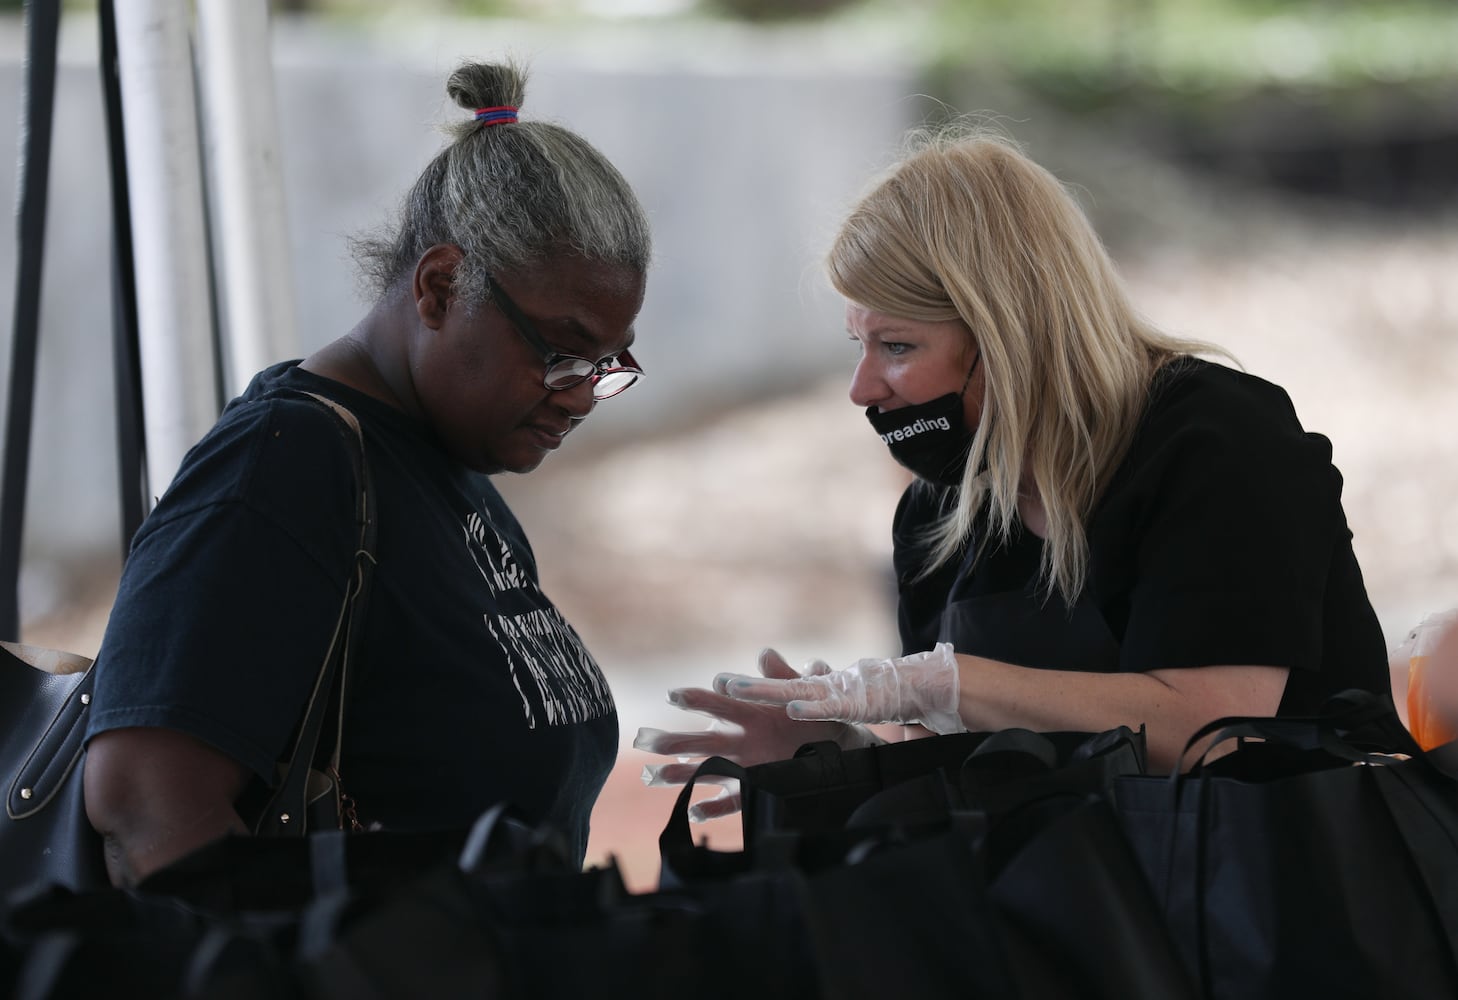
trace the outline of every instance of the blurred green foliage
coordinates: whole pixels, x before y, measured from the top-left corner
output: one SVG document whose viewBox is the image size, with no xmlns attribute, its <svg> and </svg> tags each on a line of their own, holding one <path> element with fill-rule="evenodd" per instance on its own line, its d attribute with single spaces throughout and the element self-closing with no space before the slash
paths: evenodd
<svg viewBox="0 0 1458 1000">
<path fill-rule="evenodd" d="M 701 0 L 699 8 L 711 13 L 721 13 L 731 17 L 758 22 L 781 22 L 810 20 L 833 14 L 857 1 L 855 0 Z"/>
<path fill-rule="evenodd" d="M 1237 100 L 1262 91 L 1335 91 L 1432 83 L 1458 79 L 1458 4 L 1444 0 L 940 0 L 932 16 L 933 64 L 944 72 L 1004 73 L 1057 104 L 1084 110 L 1154 95 L 1191 104 Z"/>
</svg>

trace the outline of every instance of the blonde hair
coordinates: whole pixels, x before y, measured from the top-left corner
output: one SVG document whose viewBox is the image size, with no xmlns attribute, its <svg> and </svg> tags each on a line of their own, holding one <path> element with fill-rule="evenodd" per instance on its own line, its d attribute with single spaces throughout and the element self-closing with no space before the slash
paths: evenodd
<svg viewBox="0 0 1458 1000">
<path fill-rule="evenodd" d="M 1160 365 L 1182 354 L 1222 352 L 1212 345 L 1165 335 L 1134 313 L 1110 257 L 1078 204 L 1052 174 L 1026 157 L 1013 141 L 983 124 L 964 123 L 912 135 L 911 152 L 856 205 L 836 236 L 827 261 L 834 288 L 854 303 L 891 316 L 924 321 L 962 320 L 982 351 L 986 392 L 956 504 L 930 531 L 927 574 L 956 555 L 971 538 L 975 515 L 987 502 L 992 535 L 1007 540 L 1016 524 L 1018 492 L 1026 479 L 1035 488 L 1048 516 L 1040 576 L 1048 594 L 1056 588 L 1071 606 L 1083 590 L 1088 564 L 1086 521 L 1129 445 L 1147 400 L 1152 375 Z"/>
</svg>

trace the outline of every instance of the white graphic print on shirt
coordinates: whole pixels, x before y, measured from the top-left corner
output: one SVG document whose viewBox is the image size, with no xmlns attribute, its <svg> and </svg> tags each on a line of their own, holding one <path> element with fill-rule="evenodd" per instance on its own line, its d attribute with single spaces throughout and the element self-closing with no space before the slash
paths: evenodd
<svg viewBox="0 0 1458 1000">
<path fill-rule="evenodd" d="M 553 605 L 513 615 L 489 612 L 482 616 L 490 634 L 503 650 L 530 729 L 538 727 L 539 717 L 548 726 L 575 724 L 613 712 L 614 704 L 605 678 L 573 628 Z M 520 566 L 506 542 L 474 511 L 465 523 L 467 546 L 494 597 L 499 598 L 505 591 L 520 590 L 540 594 L 536 584 Z"/>
</svg>

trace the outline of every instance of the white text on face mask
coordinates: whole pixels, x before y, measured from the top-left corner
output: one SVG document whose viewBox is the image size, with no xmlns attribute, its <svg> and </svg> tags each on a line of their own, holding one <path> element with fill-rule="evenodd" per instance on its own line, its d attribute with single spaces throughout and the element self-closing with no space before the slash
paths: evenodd
<svg viewBox="0 0 1458 1000">
<path fill-rule="evenodd" d="M 907 426 L 880 434 L 882 441 L 888 445 L 894 441 L 903 441 L 928 431 L 937 430 L 948 431 L 952 428 L 947 416 L 933 419 L 919 419 Z"/>
</svg>

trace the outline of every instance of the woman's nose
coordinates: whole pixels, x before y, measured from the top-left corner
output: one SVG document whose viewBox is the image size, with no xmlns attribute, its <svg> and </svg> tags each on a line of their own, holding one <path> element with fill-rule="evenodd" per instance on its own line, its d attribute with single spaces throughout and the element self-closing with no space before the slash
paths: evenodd
<svg viewBox="0 0 1458 1000">
<path fill-rule="evenodd" d="M 853 372 L 849 387 L 849 397 L 852 403 L 859 407 L 878 405 L 890 395 L 888 386 L 871 361 L 864 356 L 858 362 Z"/>
<path fill-rule="evenodd" d="M 567 389 L 558 390 L 553 393 L 553 401 L 574 420 L 583 420 L 591 413 L 596 404 L 592 380 L 588 379 L 582 383 Z"/>
</svg>

